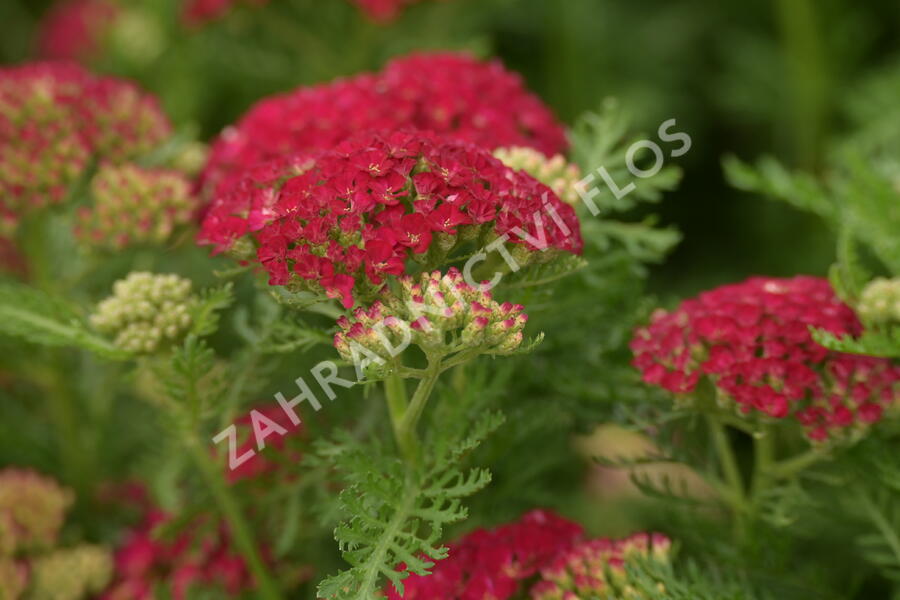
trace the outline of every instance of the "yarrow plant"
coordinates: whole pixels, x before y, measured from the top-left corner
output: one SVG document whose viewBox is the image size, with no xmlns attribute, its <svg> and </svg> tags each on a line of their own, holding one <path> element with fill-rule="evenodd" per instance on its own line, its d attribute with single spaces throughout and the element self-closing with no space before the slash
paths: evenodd
<svg viewBox="0 0 900 600">
<path fill-rule="evenodd" d="M 549 159 L 539 151 L 528 147 L 506 147 L 495 149 L 494 155 L 509 167 L 526 172 L 549 187 L 565 203 L 574 205 L 580 200 L 577 186 L 582 177 L 579 167 L 575 164 L 567 161 L 564 156 L 558 154 Z"/>
<path fill-rule="evenodd" d="M 39 52 L 41 56 L 48 59 L 87 60 L 92 58 L 101 50 L 100 45 L 103 37 L 120 12 L 120 6 L 109 0 L 60 0 L 55 3 L 41 21 L 38 43 Z"/>
<path fill-rule="evenodd" d="M 390 587 L 387 592 L 389 600 L 428 600 L 434 598 L 469 600 L 522 598 L 530 586 L 529 597 L 538 600 L 574 600 L 578 598 L 639 599 L 643 597 L 629 585 L 626 565 L 642 558 L 666 563 L 670 544 L 668 538 L 659 534 L 640 533 L 621 540 L 601 538 L 584 541 L 584 532 L 580 526 L 549 511 L 536 510 L 523 515 L 520 520 L 490 530 L 478 529 L 449 545 L 449 557 L 437 563 L 430 576 L 411 576 L 404 582 L 402 595 Z"/>
<path fill-rule="evenodd" d="M 226 129 L 213 145 L 202 179 L 207 192 L 214 190 L 219 183 L 267 160 L 288 154 L 328 148 L 355 134 L 375 129 L 415 128 L 439 133 L 446 138 L 466 141 L 491 149 L 503 146 L 532 147 L 549 156 L 562 151 L 567 145 L 563 129 L 546 106 L 525 88 L 519 76 L 506 70 L 499 61 L 482 62 L 466 54 L 436 53 L 412 55 L 396 59 L 386 65 L 381 73 L 361 75 L 314 87 L 305 87 L 260 101 L 232 127 Z"/>
<path fill-rule="evenodd" d="M 360 135 L 330 151 L 282 159 L 250 171 L 242 180 L 216 197 L 202 224 L 200 240 L 214 245 L 217 251 L 231 250 L 244 259 L 253 256 L 268 273 L 271 285 L 288 285 L 340 298 L 346 308 L 353 306 L 356 297 L 369 298 L 382 287 L 386 276 L 405 274 L 408 259 L 427 269 L 452 261 L 454 252 L 471 242 L 478 249 L 509 233 L 512 252 L 520 264 L 549 261 L 563 253 L 578 254 L 583 249 L 576 214 L 543 184 L 523 173 L 514 171 L 477 146 L 447 141 L 423 133 L 400 133 Z"/>
<path fill-rule="evenodd" d="M 100 303 L 95 314 L 91 318 L 91 323 L 100 331 L 115 337 L 115 345 L 124 350 L 136 353 L 152 353 L 177 343 L 192 325 L 191 309 L 197 301 L 191 292 L 192 282 L 173 274 L 159 275 L 146 272 L 134 272 L 114 284 L 114 294 Z"/>
<path fill-rule="evenodd" d="M 132 83 L 113 78 L 95 76 L 75 64 L 47 62 L 0 69 L 0 192 L 4 222 L 2 232 L 9 236 L 20 217 L 50 205 L 62 203 L 93 160 L 101 159 L 118 164 L 150 151 L 170 135 L 171 127 L 154 98 L 143 93 Z"/>
<path fill-rule="evenodd" d="M 74 499 L 72 491 L 60 486 L 56 481 L 30 470 L 7 468 L 0 471 L 0 596 L 5 600 L 86 600 L 99 594 L 111 579 L 113 567 L 109 552 L 100 547 L 86 544 L 72 547 L 60 547 L 60 538 L 66 515 Z"/>
<path fill-rule="evenodd" d="M 123 544 L 116 552 L 115 557 L 117 578 L 102 596 L 103 600 L 149 600 L 164 592 L 174 600 L 184 600 L 201 591 L 214 592 L 229 597 L 237 597 L 240 593 L 253 590 L 253 584 L 243 560 L 232 548 L 227 530 L 220 524 L 210 526 L 197 518 L 172 539 L 165 539 L 164 527 L 173 518 L 158 509 L 150 508 L 142 523 L 128 534 Z"/>
<path fill-rule="evenodd" d="M 178 227 L 186 225 L 191 222 L 197 208 L 197 203 L 191 189 L 191 182 L 179 172 L 157 169 L 144 169 L 131 164 L 119 166 L 103 163 L 91 181 L 90 188 L 92 201 L 90 206 L 83 206 L 79 210 L 75 234 L 88 247 L 107 250 L 119 250 L 133 245 L 148 244 L 161 245 L 169 240 Z"/>
<path fill-rule="evenodd" d="M 743 416 L 759 415 L 774 421 L 791 418 L 801 425 L 812 442 L 858 438 L 862 431 L 896 408 L 900 378 L 900 369 L 886 360 L 830 351 L 812 339 L 811 327 L 837 335 L 859 335 L 863 328 L 853 311 L 836 297 L 827 280 L 802 276 L 791 279 L 753 278 L 742 283 L 720 287 L 685 302 L 672 312 L 658 311 L 648 326 L 638 330 L 630 346 L 635 354 L 634 365 L 641 370 L 645 381 L 662 387 L 691 403 L 701 379 L 706 377 L 715 385 L 717 402 Z"/>
<path fill-rule="evenodd" d="M 418 277 L 402 276 L 398 281 L 400 290 L 397 294 L 387 290 L 369 308 L 357 308 L 351 317 L 341 317 L 337 322 L 341 330 L 335 335 L 334 344 L 341 356 L 355 365 L 361 378 L 363 374 L 372 379 L 381 379 L 403 368 L 397 358 L 410 344 L 419 346 L 431 363 L 445 362 L 443 366 L 459 364 L 480 354 L 497 355 L 512 354 L 521 346 L 527 315 L 523 313 L 524 307 L 507 302 L 500 304 L 493 300 L 490 293 L 468 285 L 458 269 L 452 268 L 443 277 L 439 271 L 423 274 Z"/>
</svg>

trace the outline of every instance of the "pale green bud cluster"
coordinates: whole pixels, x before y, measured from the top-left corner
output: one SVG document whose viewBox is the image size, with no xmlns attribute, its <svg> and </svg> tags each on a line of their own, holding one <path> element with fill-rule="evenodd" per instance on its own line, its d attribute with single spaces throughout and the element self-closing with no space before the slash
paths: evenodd
<svg viewBox="0 0 900 600">
<path fill-rule="evenodd" d="M 334 344 L 343 358 L 356 363 L 362 358 L 379 357 L 381 366 L 388 363 L 406 346 L 413 344 L 419 346 L 428 354 L 444 356 L 465 350 L 498 355 L 512 354 L 523 342 L 523 329 L 528 319 L 523 306 L 507 302 L 502 304 L 493 300 L 490 293 L 470 286 L 457 269 L 451 268 L 445 276 L 438 271 L 424 273 L 416 277 L 404 276 L 398 278 L 400 289 L 397 293 L 386 290 L 377 301 L 368 308 L 358 308 L 351 318 L 343 317 L 337 321 L 341 331 L 335 335 Z"/>
<path fill-rule="evenodd" d="M 115 336 L 115 344 L 125 350 L 137 353 L 152 353 L 178 342 L 189 329 L 192 323 L 191 310 L 197 299 L 191 294 L 191 282 L 174 274 L 156 274 L 145 272 L 133 272 L 124 279 L 116 282 L 113 287 L 114 294 L 100 303 L 90 321 L 96 329 L 104 333 Z"/>
<path fill-rule="evenodd" d="M 885 278 L 877 278 L 870 282 L 863 291 L 857 306 L 857 311 L 861 319 L 866 323 L 875 325 L 890 324 L 900 324 L 900 278 L 889 279 Z"/>
<path fill-rule="evenodd" d="M 570 205 L 575 205 L 579 198 L 576 185 L 581 180 L 581 172 L 577 165 L 570 163 L 561 155 L 556 155 L 551 158 L 532 148 L 526 147 L 505 147 L 494 150 L 494 156 L 512 169 L 524 171 L 547 186 L 564 202 Z"/>
<path fill-rule="evenodd" d="M 102 592 L 113 576 L 113 560 L 108 551 L 100 547 L 89 545 L 84 545 L 69 549 L 58 550 L 40 557 L 32 562 L 30 579 L 27 599 L 32 600 L 80 600 L 86 598 L 92 598 Z"/>
</svg>

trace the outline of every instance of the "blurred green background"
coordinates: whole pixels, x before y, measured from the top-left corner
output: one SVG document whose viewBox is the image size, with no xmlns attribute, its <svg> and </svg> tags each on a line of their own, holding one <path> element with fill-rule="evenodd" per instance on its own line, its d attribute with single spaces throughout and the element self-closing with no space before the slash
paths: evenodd
<svg viewBox="0 0 900 600">
<path fill-rule="evenodd" d="M 179 128 L 207 140 L 264 95 L 379 67 L 391 56 L 417 48 L 467 48 L 479 54 L 499 56 L 569 124 L 582 112 L 597 108 L 606 96 L 619 98 L 643 129 L 652 133 L 664 119 L 674 118 L 693 138 L 692 150 L 678 161 L 686 173 L 680 189 L 667 195 L 659 210 L 665 223 L 676 225 L 685 239 L 667 262 L 654 270 L 650 287 L 659 293 L 682 295 L 754 273 L 785 275 L 801 272 L 823 273 L 833 258 L 831 235 L 816 218 L 729 189 L 722 176 L 721 157 L 732 152 L 747 160 L 772 153 L 790 166 L 819 170 L 832 140 L 860 125 L 854 101 L 872 78 L 889 79 L 898 90 L 900 4 L 894 1 L 774 0 L 753 2 L 565 0 L 447 0 L 413 5 L 391 24 L 374 24 L 345 0 L 271 0 L 265 8 L 240 7 L 206 26 L 188 29 L 179 20 L 179 0 L 135 0 L 123 4 L 127 18 L 108 37 L 104 54 L 92 62 L 98 70 L 134 77 L 160 96 Z M 45 0 L 5 0 L 0 7 L 0 60 L 14 63 L 34 56 L 36 26 L 51 3 Z"/>
</svg>

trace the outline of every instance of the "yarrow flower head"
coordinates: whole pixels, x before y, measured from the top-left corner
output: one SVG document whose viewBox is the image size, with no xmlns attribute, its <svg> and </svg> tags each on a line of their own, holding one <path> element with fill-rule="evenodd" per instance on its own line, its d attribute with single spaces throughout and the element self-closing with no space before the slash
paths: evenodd
<svg viewBox="0 0 900 600">
<path fill-rule="evenodd" d="M 353 0 L 365 14 L 375 21 L 382 22 L 387 22 L 397 18 L 401 11 L 408 6 L 423 1 L 421 0 Z"/>
<path fill-rule="evenodd" d="M 577 185 L 581 178 L 581 173 L 579 168 L 576 164 L 568 162 L 562 155 L 558 154 L 550 158 L 535 149 L 527 147 L 509 147 L 496 149 L 493 155 L 511 168 L 526 172 L 549 187 L 562 201 L 570 205 L 575 205 L 579 198 Z"/>
<path fill-rule="evenodd" d="M 56 550 L 32 561 L 27 598 L 34 600 L 84 600 L 97 597 L 106 587 L 112 578 L 113 570 L 113 559 L 107 550 L 97 546 L 84 545 L 72 548 Z"/>
<path fill-rule="evenodd" d="M 144 272 L 133 272 L 124 279 L 117 281 L 113 287 L 114 294 L 100 303 L 90 321 L 97 330 L 115 337 L 115 343 L 119 348 L 136 353 L 152 353 L 178 342 L 192 325 L 191 310 L 197 299 L 191 294 L 191 282 L 174 274 L 155 274 Z"/>
<path fill-rule="evenodd" d="M 223 524 L 215 528 L 204 527 L 202 521 L 198 519 L 188 525 L 175 539 L 167 540 L 160 537 L 160 528 L 171 521 L 171 517 L 154 508 L 147 515 L 142 524 L 132 531 L 115 555 L 116 579 L 103 595 L 101 600 L 151 600 L 161 593 L 176 600 L 185 600 L 198 591 L 216 592 L 216 598 L 237 597 L 254 589 L 252 579 L 242 558 L 232 548 L 229 534 Z"/>
<path fill-rule="evenodd" d="M 389 368 L 389 362 L 411 343 L 420 347 L 428 354 L 436 352 L 445 355 L 465 350 L 469 352 L 477 349 L 486 354 L 504 355 L 513 353 L 523 342 L 523 329 L 528 319 L 523 306 L 507 302 L 500 304 L 493 300 L 490 293 L 468 285 L 458 270 L 452 268 L 443 277 L 439 271 L 424 273 L 416 277 L 404 276 L 399 279 L 399 293 L 385 290 L 377 301 L 367 309 L 357 308 L 351 317 L 342 317 L 337 321 L 341 331 L 335 335 L 334 344 L 341 356 L 357 365 L 366 361 L 377 363 L 373 368 L 380 374 Z"/>
<path fill-rule="evenodd" d="M 83 61 L 92 58 L 99 49 L 99 43 L 119 13 L 119 8 L 116 3 L 109 0 L 58 0 L 40 22 L 38 36 L 38 52 L 45 59 L 62 59 Z"/>
<path fill-rule="evenodd" d="M 439 598 L 443 600 L 507 600 L 521 591 L 525 581 L 553 562 L 557 556 L 569 549 L 581 538 L 582 530 L 580 526 L 547 511 L 535 510 L 524 515 L 519 521 L 490 530 L 479 529 L 470 533 L 457 542 L 448 545 L 449 556 L 434 565 L 431 576 L 412 575 L 403 581 L 404 591 L 402 595 L 391 585 L 386 591 L 389 600 L 431 600 Z"/>
<path fill-rule="evenodd" d="M 185 23 L 191 26 L 199 26 L 222 17 L 237 4 L 242 2 L 253 5 L 259 6 L 264 4 L 269 0 L 184 0 L 183 6 L 182 17 Z"/>
<path fill-rule="evenodd" d="M 53 480 L 30 470 L 8 468 L 0 471 L 0 556 L 38 552 L 52 548 L 56 545 L 60 530 L 64 523 L 66 512 L 74 500 L 73 494 Z"/>
<path fill-rule="evenodd" d="M 861 294 L 857 307 L 857 312 L 864 323 L 875 325 L 900 325 L 900 278 L 889 279 L 885 278 L 877 278 L 868 284 Z"/>
<path fill-rule="evenodd" d="M 388 276 L 404 274 L 408 258 L 432 269 L 452 260 L 453 251 L 469 243 L 480 248 L 504 235 L 520 265 L 550 261 L 564 253 L 580 254 L 582 243 L 577 216 L 571 207 L 562 203 L 547 187 L 526 174 L 509 169 L 487 151 L 469 144 L 443 141 L 433 135 L 414 132 L 397 132 L 390 134 L 372 133 L 358 136 L 329 151 L 280 159 L 248 172 L 240 181 L 216 197 L 201 226 L 200 243 L 214 244 L 217 251 L 242 251 L 246 260 L 253 254 L 269 275 L 270 285 L 288 285 L 341 298 L 345 307 L 353 307 L 355 296 L 374 296 Z"/>
<path fill-rule="evenodd" d="M 282 476 L 285 470 L 280 468 L 285 463 L 297 464 L 302 458 L 301 454 L 291 443 L 302 435 L 303 428 L 301 423 L 294 423 L 279 404 L 270 404 L 255 408 L 235 421 L 238 439 L 238 445 L 235 453 L 239 458 L 252 451 L 253 456 L 235 468 L 226 470 L 226 479 L 231 483 L 249 480 L 259 480 L 268 476 Z M 260 448 L 256 427 L 264 427 L 273 432 L 262 440 L 265 445 L 265 452 L 259 452 Z"/>
<path fill-rule="evenodd" d="M 657 311 L 649 325 L 638 329 L 631 343 L 635 366 L 642 372 L 644 380 L 680 395 L 692 394 L 703 376 L 711 380 L 718 392 L 718 400 L 743 415 L 757 414 L 774 419 L 793 418 L 802 425 L 811 441 L 850 439 L 881 418 L 885 410 L 896 408 L 899 393 L 900 368 L 883 359 L 832 352 L 814 341 L 809 328 L 821 329 L 839 336 L 858 336 L 863 328 L 853 311 L 836 297 L 827 280 L 800 275 L 792 279 L 752 278 L 742 283 L 723 286 L 686 301 L 673 312 Z"/>
<path fill-rule="evenodd" d="M 65 199 L 70 187 L 81 175 L 91 159 L 95 157 L 118 164 L 147 152 L 168 136 L 171 128 L 155 100 L 124 80 L 95 76 L 78 66 L 68 63 L 40 62 L 0 69 L 0 214 L 4 218 L 0 234 L 10 234 L 19 216 Z"/>
<path fill-rule="evenodd" d="M 629 561 L 648 560 L 667 563 L 671 541 L 661 534 L 638 533 L 622 540 L 596 539 L 580 543 L 560 554 L 553 563 L 541 570 L 541 580 L 531 589 L 531 599 L 536 600 L 575 600 L 583 598 L 640 600 L 647 597 L 634 586 L 626 570 Z"/>
<path fill-rule="evenodd" d="M 481 62 L 465 53 L 414 54 L 391 61 L 380 74 L 365 74 L 319 86 L 301 88 L 289 93 L 264 99 L 251 108 L 234 127 L 227 128 L 214 144 L 202 178 L 204 190 L 209 194 L 224 180 L 237 177 L 245 170 L 284 154 L 327 149 L 355 134 L 374 129 L 389 130 L 412 128 L 437 132 L 448 138 L 470 142 L 491 150 L 503 146 L 531 146 L 549 156 L 563 151 L 567 145 L 563 128 L 540 99 L 526 90 L 519 76 L 506 70 L 499 61 Z"/>
<path fill-rule="evenodd" d="M 101 548 L 87 545 L 64 549 L 57 547 L 67 511 L 74 499 L 72 492 L 62 487 L 55 481 L 30 470 L 8 468 L 0 471 L 0 598 L 14 600 L 25 598 L 32 600 L 80 600 L 92 597 L 103 589 L 110 579 L 112 564 L 110 555 Z"/>
<path fill-rule="evenodd" d="M 169 239 L 177 227 L 190 222 L 198 206 L 191 190 L 192 183 L 181 174 L 172 171 L 144 169 L 130 164 L 119 166 L 104 163 L 91 181 L 92 205 L 80 208 L 75 234 L 86 246 L 110 250 L 117 250 L 137 244 L 163 244 Z"/>
</svg>

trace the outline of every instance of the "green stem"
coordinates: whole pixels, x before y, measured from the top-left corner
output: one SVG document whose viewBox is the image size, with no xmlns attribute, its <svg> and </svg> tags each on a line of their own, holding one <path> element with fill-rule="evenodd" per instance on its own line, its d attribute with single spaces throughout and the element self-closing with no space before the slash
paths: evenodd
<svg viewBox="0 0 900 600">
<path fill-rule="evenodd" d="M 818 23 L 815 0 L 775 0 L 775 14 L 781 33 L 788 78 L 785 84 L 789 89 L 789 110 L 794 133 L 794 147 L 795 157 L 801 166 L 814 167 L 818 157 L 819 148 L 828 115 L 830 87 L 827 59 L 820 36 L 821 28 Z"/>
<path fill-rule="evenodd" d="M 827 458 L 827 455 L 817 450 L 810 450 L 806 452 L 772 465 L 771 472 L 773 479 L 789 479 L 814 464 Z"/>
<path fill-rule="evenodd" d="M 713 443 L 716 450 L 717 457 L 727 485 L 728 495 L 725 499 L 731 507 L 735 521 L 735 533 L 741 539 L 745 532 L 744 514 L 746 510 L 746 496 L 743 482 L 737 462 L 729 439 L 726 431 L 722 424 L 713 415 L 708 415 L 707 420 Z"/>
<path fill-rule="evenodd" d="M 237 548 L 244 559 L 258 587 L 257 597 L 266 600 L 281 600 L 281 595 L 277 586 L 268 571 L 259 553 L 258 548 L 248 525 L 226 483 L 219 466 L 208 451 L 191 432 L 183 431 L 183 441 L 210 490 L 219 509 L 228 526 Z"/>
<path fill-rule="evenodd" d="M 396 368 L 393 373 L 384 381 L 384 387 L 390 416 L 396 440 L 400 445 L 401 441 L 401 436 L 400 425 L 408 407 L 408 399 L 405 382 Z"/>
<path fill-rule="evenodd" d="M 442 371 L 442 366 L 440 360 L 430 360 L 425 376 L 421 379 L 408 406 L 399 422 L 395 427 L 398 443 L 407 458 L 414 461 L 418 460 L 418 442 L 416 438 L 416 428 L 436 382 Z"/>
<path fill-rule="evenodd" d="M 772 479 L 772 467 L 775 463 L 774 451 L 775 453 L 773 434 L 771 428 L 765 428 L 763 431 L 753 437 L 754 451 L 754 471 L 752 489 L 754 498 L 754 502 L 759 501 Z"/>
</svg>

